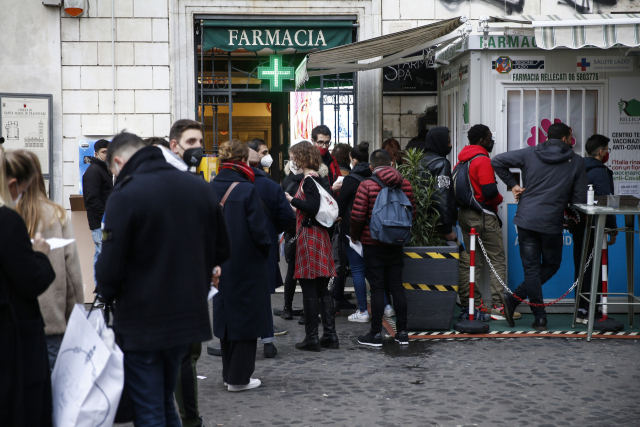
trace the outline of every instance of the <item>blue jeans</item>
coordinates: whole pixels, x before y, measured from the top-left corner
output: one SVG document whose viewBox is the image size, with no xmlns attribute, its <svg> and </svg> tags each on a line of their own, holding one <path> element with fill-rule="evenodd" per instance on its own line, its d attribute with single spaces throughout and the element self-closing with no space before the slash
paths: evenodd
<svg viewBox="0 0 640 427">
<path fill-rule="evenodd" d="M 125 385 L 129 392 L 135 413 L 134 426 L 139 427 L 181 427 L 182 423 L 176 411 L 174 403 L 174 391 L 176 387 L 178 372 L 183 358 L 190 351 L 190 345 L 181 345 L 162 350 L 146 351 L 124 351 Z"/>
<path fill-rule="evenodd" d="M 362 312 L 367 311 L 367 306 L 365 274 L 364 260 L 355 250 L 348 245 L 346 245 L 346 254 L 350 264 L 354 288 L 359 309 Z"/>
<path fill-rule="evenodd" d="M 94 283 L 98 284 L 97 283 L 95 277 L 95 263 L 97 262 L 99 254 L 101 253 L 102 249 L 102 231 L 99 227 L 98 229 L 91 230 L 91 232 L 93 240 L 95 246 L 94 259 Z"/>
</svg>

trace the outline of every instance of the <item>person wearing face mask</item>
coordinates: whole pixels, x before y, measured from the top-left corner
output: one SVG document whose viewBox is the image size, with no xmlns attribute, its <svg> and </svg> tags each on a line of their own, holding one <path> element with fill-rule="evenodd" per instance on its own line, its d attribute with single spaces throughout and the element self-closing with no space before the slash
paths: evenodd
<svg viewBox="0 0 640 427">
<path fill-rule="evenodd" d="M 320 151 L 323 163 L 329 170 L 328 176 L 329 184 L 331 187 L 334 194 L 339 192 L 343 182 L 337 182 L 338 178 L 342 175 L 338 161 L 333 157 L 329 151 L 329 148 L 331 144 L 331 130 L 325 125 L 319 125 L 312 129 L 312 139 L 313 143 Z"/>
<path fill-rule="evenodd" d="M 94 258 L 94 279 L 95 277 L 95 264 L 102 249 L 102 234 L 101 225 L 105 210 L 106 202 L 113 188 L 113 177 L 106 163 L 106 159 L 109 141 L 102 139 L 94 143 L 94 157 L 90 158 L 90 164 L 82 177 L 83 195 L 88 221 L 95 247 Z"/>
<path fill-rule="evenodd" d="M 560 267 L 562 258 L 564 213 L 568 204 L 587 203 L 587 176 L 584 159 L 573 152 L 572 145 L 575 141 L 570 127 L 563 123 L 554 123 L 547 129 L 548 140 L 540 143 L 536 146 L 506 152 L 497 155 L 490 161 L 497 175 L 511 189 L 518 206 L 513 222 L 518 228 L 518 242 L 524 273 L 524 282 L 517 287 L 512 294 L 503 293 L 504 314 L 510 326 L 514 326 L 513 313 L 520 301 L 528 298 L 530 303 L 539 304 L 530 306 L 535 318 L 532 327 L 537 330 L 547 330 L 547 318 L 544 303 L 542 285 L 553 277 Z M 511 172 L 511 168 L 521 169 L 523 188 Z"/>
<path fill-rule="evenodd" d="M 194 173 L 200 164 L 204 154 L 203 149 L 204 143 L 201 123 L 193 120 L 186 119 L 182 119 L 177 121 L 172 125 L 169 136 L 170 154 L 162 144 L 157 146 L 162 150 L 166 161 L 179 169 L 184 170 L 180 163 L 176 164 L 176 156 L 185 164 L 188 171 Z"/>
<path fill-rule="evenodd" d="M 459 162 L 469 162 L 469 177 L 474 195 L 477 203 L 469 207 L 460 206 L 458 214 L 458 222 L 462 231 L 465 247 L 469 249 L 470 241 L 470 231 L 473 227 L 483 242 L 488 256 L 501 279 L 505 282 L 506 264 L 500 220 L 497 215 L 499 205 L 504 201 L 498 190 L 495 174 L 489 156 L 494 146 L 494 141 L 490 130 L 486 125 L 478 124 L 470 128 L 467 135 L 469 144 L 463 148 L 458 156 Z M 503 313 L 503 307 L 500 297 L 502 287 L 495 275 L 490 274 L 490 285 L 492 295 L 490 316 L 486 314 L 488 310 L 484 303 L 479 285 L 475 287 L 474 296 L 474 304 L 477 310 L 482 313 L 478 318 L 504 320 Z M 460 257 L 458 291 L 462 307 L 460 320 L 468 319 L 469 291 L 469 257 Z M 483 262 L 483 257 L 476 257 L 476 267 L 482 268 Z M 481 283 L 483 275 L 476 274 L 476 283 Z M 520 313 L 514 313 L 514 318 L 521 318 Z"/>
<path fill-rule="evenodd" d="M 117 341 L 124 354 L 125 384 L 134 408 L 136 426 L 164 425 L 169 426 L 183 426 L 174 406 L 174 392 L 182 363 L 192 350 L 194 344 L 212 339 L 207 299 L 212 283 L 217 283 L 220 271 L 216 268 L 230 257 L 230 239 L 218 198 L 206 181 L 195 175 L 181 171 L 167 163 L 159 147 L 146 146 L 138 136 L 124 132 L 115 136 L 109 147 L 106 160 L 118 178 L 105 212 L 103 251 L 96 265 L 97 289 L 109 306 L 115 299 L 114 328 Z"/>
<path fill-rule="evenodd" d="M 258 163 L 254 167 L 261 168 L 264 173 L 264 168 L 269 169 L 273 163 L 273 159 L 269 152 L 267 144 L 264 140 L 259 138 L 255 138 L 247 142 L 248 147 L 256 152 L 258 156 Z M 269 173 L 264 175 L 271 178 L 274 182 L 276 181 Z"/>
<path fill-rule="evenodd" d="M 52 426 L 52 401 L 51 376 L 43 318 L 39 307 L 38 296 L 45 292 L 57 276 L 47 256 L 50 247 L 38 232 L 32 244 L 24 219 L 12 209 L 30 185 L 36 173 L 34 165 L 29 163 L 21 164 L 9 164 L 5 158 L 4 151 L 0 145 L 0 426 Z"/>
<path fill-rule="evenodd" d="M 593 185 L 595 196 L 613 195 L 615 189 L 612 170 L 606 166 L 609 156 L 609 143 L 610 139 L 602 135 L 594 134 L 587 141 L 585 145 L 585 151 L 587 155 L 584 159 L 587 174 L 588 184 Z M 584 215 L 575 227 L 570 230 L 574 238 L 573 253 L 576 280 L 578 278 L 581 266 L 581 253 L 584 242 Z M 576 321 L 587 325 L 589 303 L 583 298 L 579 299 L 579 310 Z M 607 215 L 605 226 L 608 230 L 617 228 L 616 215 Z M 590 264 L 584 275 L 584 283 L 591 283 L 592 268 Z M 616 244 L 617 231 L 610 231 L 608 245 Z M 583 286 L 582 293 L 588 296 L 590 292 L 589 286 Z M 588 252 L 591 253 L 595 240 L 591 237 Z M 601 292 L 602 283 L 600 278 L 598 292 Z M 596 318 L 600 317 L 601 313 L 596 313 Z M 597 270 L 600 277 L 601 271 Z"/>
</svg>

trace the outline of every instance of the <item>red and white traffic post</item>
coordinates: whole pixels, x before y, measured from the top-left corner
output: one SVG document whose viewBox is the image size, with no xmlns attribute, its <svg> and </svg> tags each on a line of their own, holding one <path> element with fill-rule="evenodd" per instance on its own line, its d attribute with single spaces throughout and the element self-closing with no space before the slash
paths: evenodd
<svg viewBox="0 0 640 427">
<path fill-rule="evenodd" d="M 608 318 L 608 308 L 607 304 L 608 284 L 608 246 L 607 237 L 606 233 L 603 240 L 602 253 L 602 304 L 602 319 L 605 320 Z"/>
<path fill-rule="evenodd" d="M 475 228 L 471 228 L 469 235 L 470 235 L 470 266 L 469 301 L 469 320 L 472 321 L 474 320 L 474 312 L 475 308 L 474 299 L 475 273 L 475 260 L 476 238 L 476 232 Z"/>
</svg>

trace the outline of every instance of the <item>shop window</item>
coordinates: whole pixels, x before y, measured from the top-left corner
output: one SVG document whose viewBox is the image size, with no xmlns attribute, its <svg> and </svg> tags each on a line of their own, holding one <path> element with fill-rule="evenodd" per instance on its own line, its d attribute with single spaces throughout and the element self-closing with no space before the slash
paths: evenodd
<svg viewBox="0 0 640 427">
<path fill-rule="evenodd" d="M 528 147 L 546 141 L 548 128 L 554 123 L 564 123 L 572 128 L 574 151 L 578 154 L 584 156 L 584 144 L 587 138 L 597 132 L 599 89 L 548 88 L 507 89 L 506 99 L 507 151 Z"/>
</svg>

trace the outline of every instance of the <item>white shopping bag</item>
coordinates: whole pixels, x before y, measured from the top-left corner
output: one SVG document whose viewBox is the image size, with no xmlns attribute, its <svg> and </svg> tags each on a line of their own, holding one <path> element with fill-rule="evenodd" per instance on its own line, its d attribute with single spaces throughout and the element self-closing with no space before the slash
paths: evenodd
<svg viewBox="0 0 640 427">
<path fill-rule="evenodd" d="M 122 352 L 115 342 L 114 332 L 106 326 L 102 313 L 98 310 L 90 312 L 89 318 L 83 305 L 77 304 L 72 311 L 52 375 L 53 407 L 53 422 L 55 427 L 112 427 L 124 385 L 124 358 Z"/>
</svg>

